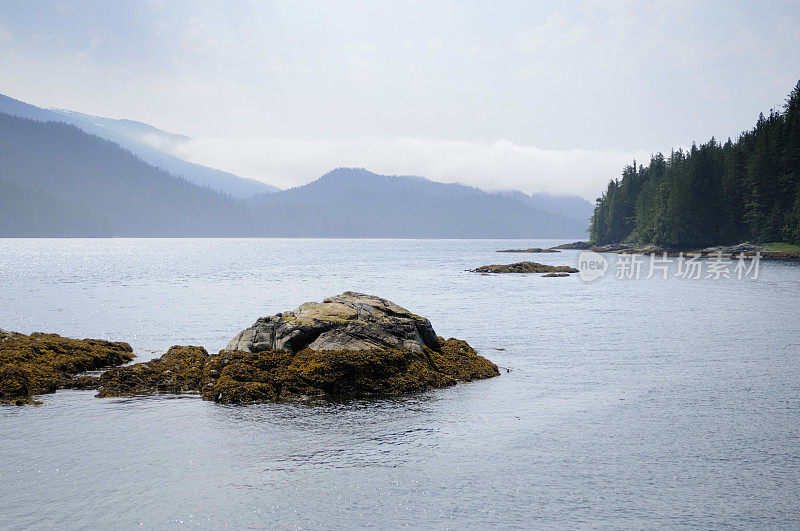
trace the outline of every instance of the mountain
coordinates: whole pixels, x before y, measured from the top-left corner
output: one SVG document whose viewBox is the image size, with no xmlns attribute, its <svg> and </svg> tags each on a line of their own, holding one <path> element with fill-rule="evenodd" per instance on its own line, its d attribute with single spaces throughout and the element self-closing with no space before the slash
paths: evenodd
<svg viewBox="0 0 800 531">
<path fill-rule="evenodd" d="M 30 119 L 47 122 L 62 122 L 71 124 L 86 132 L 116 143 L 155 167 L 162 168 L 174 175 L 183 177 L 193 183 L 230 195 L 235 198 L 245 198 L 256 194 L 277 191 L 279 188 L 251 179 L 242 178 L 230 173 L 188 162 L 156 148 L 152 143 L 157 142 L 179 142 L 188 140 L 188 137 L 163 131 L 149 125 L 129 120 L 122 120 L 93 116 L 60 109 L 43 109 L 0 94 L 0 112 Z"/>
<path fill-rule="evenodd" d="M 223 194 L 198 186 L 150 165 L 118 145 L 84 132 L 66 123 L 36 121 L 0 113 L 0 236 L 234 236 L 253 235 L 252 215 L 244 205 Z"/>
<path fill-rule="evenodd" d="M 308 184 L 285 191 L 259 194 L 243 201 L 198 185 L 151 165 L 119 145 L 62 122 L 40 121 L 0 113 L 0 237 L 89 237 L 115 236 L 134 237 L 377 237 L 442 238 L 521 238 L 552 237 L 579 238 L 585 236 L 586 223 L 537 209 L 526 202 L 457 184 L 442 184 L 419 177 L 378 175 L 363 169 L 339 168 Z"/>
<path fill-rule="evenodd" d="M 306 185 L 273 194 L 255 196 L 247 201 L 257 211 L 270 213 L 270 224 L 277 233 L 295 236 L 360 237 L 483 238 L 583 237 L 588 223 L 533 208 L 524 201 L 485 192 L 479 189 L 458 184 L 444 184 L 413 176 L 388 176 L 375 174 L 364 169 L 339 168 Z"/>
<path fill-rule="evenodd" d="M 543 192 L 536 193 L 529 195 L 519 191 L 504 191 L 497 194 L 516 199 L 526 203 L 535 208 L 550 213 L 559 215 L 578 220 L 584 223 L 588 224 L 594 211 L 594 205 L 582 197 L 575 195 L 560 195 Z"/>
</svg>

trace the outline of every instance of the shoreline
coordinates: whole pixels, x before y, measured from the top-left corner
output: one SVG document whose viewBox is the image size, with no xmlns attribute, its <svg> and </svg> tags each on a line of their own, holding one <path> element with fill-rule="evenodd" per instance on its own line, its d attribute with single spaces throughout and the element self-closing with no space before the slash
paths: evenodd
<svg viewBox="0 0 800 531">
<path fill-rule="evenodd" d="M 552 249 L 567 249 L 589 251 L 599 253 L 652 255 L 674 257 L 685 256 L 712 259 L 720 258 L 733 259 L 746 258 L 751 259 L 757 257 L 764 260 L 795 261 L 800 261 L 800 252 L 788 251 L 774 251 L 762 246 L 746 243 L 730 246 L 715 246 L 699 249 L 692 247 L 681 248 L 652 245 L 639 246 L 620 243 L 602 244 L 598 245 L 591 242 L 574 242 L 554 247 Z"/>
</svg>

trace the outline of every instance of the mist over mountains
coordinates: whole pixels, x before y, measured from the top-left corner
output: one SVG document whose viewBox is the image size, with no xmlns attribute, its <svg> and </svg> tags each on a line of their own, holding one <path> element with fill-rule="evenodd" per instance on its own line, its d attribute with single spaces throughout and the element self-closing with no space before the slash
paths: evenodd
<svg viewBox="0 0 800 531">
<path fill-rule="evenodd" d="M 44 110 L 0 95 L 0 111 L 11 109 L 13 113 L 0 112 L 0 237 L 332 237 L 485 238 L 584 237 L 588 223 L 585 209 L 592 206 L 581 198 L 514 192 L 490 193 L 465 185 L 437 183 L 420 177 L 379 175 L 363 169 L 338 168 L 310 183 L 283 191 L 262 183 L 183 161 L 140 141 L 146 134 L 161 135 L 179 142 L 183 137 L 137 122 L 87 116 L 67 111 Z"/>
<path fill-rule="evenodd" d="M 129 120 L 120 120 L 88 115 L 61 109 L 43 109 L 0 94 L 0 112 L 44 122 L 61 122 L 71 124 L 85 132 L 118 144 L 151 165 L 163 169 L 176 176 L 182 177 L 195 184 L 228 194 L 235 198 L 245 198 L 258 193 L 277 191 L 279 188 L 251 179 L 243 178 L 228 172 L 188 162 L 156 148 L 145 141 L 148 137 L 152 139 L 179 141 L 187 139 L 186 137 L 163 131 L 149 125 Z"/>
</svg>

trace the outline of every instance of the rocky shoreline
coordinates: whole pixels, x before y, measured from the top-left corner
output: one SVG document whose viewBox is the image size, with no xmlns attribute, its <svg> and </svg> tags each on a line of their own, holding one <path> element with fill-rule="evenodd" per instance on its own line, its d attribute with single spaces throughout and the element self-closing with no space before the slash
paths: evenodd
<svg viewBox="0 0 800 531">
<path fill-rule="evenodd" d="M 4 332 L 0 333 L 0 402 L 21 405 L 38 403 L 33 396 L 65 388 L 96 389 L 100 398 L 138 395 L 195 393 L 207 400 L 229 404 L 242 404 L 316 396 L 327 399 L 389 396 L 448 387 L 457 383 L 499 376 L 497 366 L 479 354 L 464 341 L 438 337 L 428 321 L 385 299 L 352 292 L 346 292 L 318 303 L 307 303 L 292 311 L 258 319 L 253 326 L 237 334 L 225 349 L 212 356 L 201 346 L 173 346 L 161 357 L 147 362 L 119 367 L 134 358 L 130 344 L 95 340 L 73 340 L 50 334 L 19 334 Z M 78 375 L 83 372 L 112 366 L 99 376 Z"/>
<path fill-rule="evenodd" d="M 587 250 L 600 253 L 656 255 L 662 256 L 665 254 L 670 257 L 685 256 L 696 256 L 700 258 L 714 258 L 718 257 L 739 259 L 739 257 L 750 258 L 759 255 L 762 260 L 800 261 L 800 252 L 772 251 L 765 247 L 747 242 L 731 246 L 714 246 L 700 249 L 692 248 L 678 248 L 653 245 L 639 246 L 621 243 L 616 243 L 597 245 L 590 242 L 575 242 L 554 247 L 554 249 L 570 249 Z"/>
</svg>

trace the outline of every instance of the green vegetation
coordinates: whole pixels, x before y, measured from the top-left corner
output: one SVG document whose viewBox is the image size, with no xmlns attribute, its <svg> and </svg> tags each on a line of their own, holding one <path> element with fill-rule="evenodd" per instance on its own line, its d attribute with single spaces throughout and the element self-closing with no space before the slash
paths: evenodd
<svg viewBox="0 0 800 531">
<path fill-rule="evenodd" d="M 789 94 L 782 112 L 771 111 L 768 117 L 761 115 L 752 130 L 722 144 L 712 138 L 708 143 L 673 152 L 667 157 L 660 153 L 652 157 L 648 166 L 634 164 L 623 169 L 621 179 L 611 181 L 602 197 L 598 199 L 590 229 L 592 241 L 598 243 L 625 242 L 683 247 L 694 247 L 748 241 L 783 241 L 800 245 L 800 81 Z"/>
<path fill-rule="evenodd" d="M 771 243 L 765 243 L 764 246 L 770 251 L 777 252 L 781 252 L 800 253 L 800 245 L 783 242 L 773 242 Z"/>
</svg>

